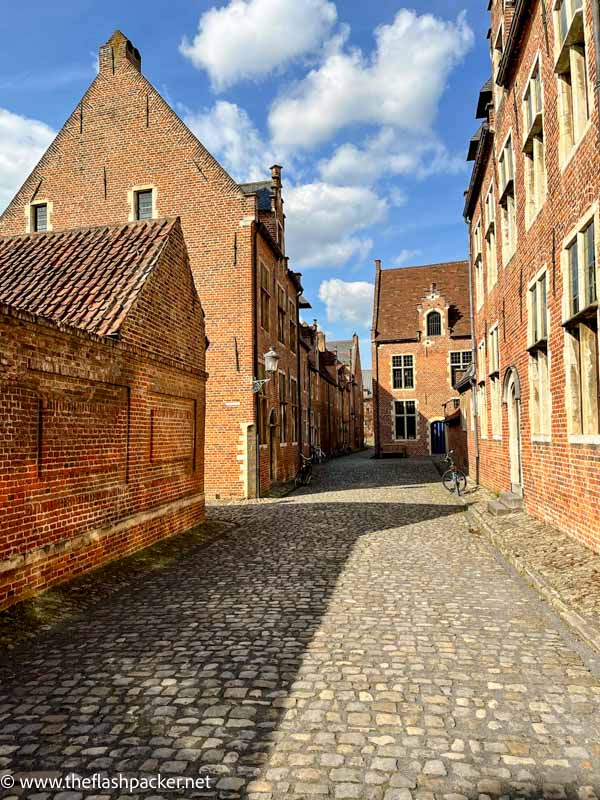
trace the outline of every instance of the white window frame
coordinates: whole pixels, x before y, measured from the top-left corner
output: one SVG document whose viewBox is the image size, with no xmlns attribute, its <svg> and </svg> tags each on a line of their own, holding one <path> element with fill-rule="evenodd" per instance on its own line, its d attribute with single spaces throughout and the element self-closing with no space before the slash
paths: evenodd
<svg viewBox="0 0 600 800">
<path fill-rule="evenodd" d="M 141 192 L 152 191 L 152 220 L 158 219 L 157 196 L 158 193 L 155 184 L 141 184 L 131 187 L 127 194 L 128 198 L 129 210 L 128 222 L 132 222 L 139 221 L 137 215 L 137 195 Z M 150 220 L 141 220 L 145 222 Z"/>
<path fill-rule="evenodd" d="M 418 401 L 413 398 L 392 399 L 392 439 L 396 442 L 415 442 L 419 440 L 419 414 Z M 415 404 L 415 438 L 400 438 L 396 436 L 396 417 L 398 416 L 396 413 L 396 403 L 402 403 L 406 404 L 410 402 Z M 404 418 L 406 419 L 408 416 L 405 411 Z"/>
<path fill-rule="evenodd" d="M 396 353 L 391 355 L 390 362 L 390 384 L 392 391 L 409 391 L 414 392 L 417 384 L 416 379 L 416 356 L 412 353 Z M 409 387 L 404 386 L 404 369 L 412 369 L 413 377 L 413 385 Z M 394 370 L 401 370 L 402 382 L 402 386 L 397 388 L 394 384 Z M 399 367 L 394 367 L 394 358 L 402 358 L 402 365 Z M 404 362 L 407 357 L 413 360 L 411 366 L 406 366 Z"/>
</svg>

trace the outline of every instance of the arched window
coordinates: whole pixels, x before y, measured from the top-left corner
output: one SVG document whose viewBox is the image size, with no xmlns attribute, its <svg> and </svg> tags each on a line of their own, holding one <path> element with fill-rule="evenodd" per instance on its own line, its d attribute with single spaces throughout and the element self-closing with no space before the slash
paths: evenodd
<svg viewBox="0 0 600 800">
<path fill-rule="evenodd" d="M 429 337 L 436 336 L 440 336 L 442 331 L 441 328 L 441 315 L 438 311 L 433 311 L 428 315 L 427 320 L 427 334 Z"/>
</svg>

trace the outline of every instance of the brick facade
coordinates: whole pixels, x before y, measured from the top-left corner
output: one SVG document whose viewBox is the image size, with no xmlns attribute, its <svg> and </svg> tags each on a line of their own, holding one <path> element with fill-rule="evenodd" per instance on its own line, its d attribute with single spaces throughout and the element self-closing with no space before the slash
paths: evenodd
<svg viewBox="0 0 600 800">
<path fill-rule="evenodd" d="M 49 586 L 189 528 L 204 520 L 205 342 L 203 312 L 194 287 L 180 226 L 178 222 L 126 226 L 107 241 L 97 232 L 78 231 L 69 237 L 46 233 L 0 241 L 0 301 L 12 292 L 13 304 L 0 303 L 0 436 L 2 443 L 0 473 L 0 609 Z M 96 259 L 96 275 L 103 253 L 114 259 L 120 243 L 128 236 L 132 239 L 107 272 L 116 275 L 123 262 L 131 264 L 147 252 L 148 239 L 126 228 L 158 228 L 157 261 L 141 263 L 139 272 L 127 267 L 109 290 L 85 273 L 82 282 L 96 291 L 96 303 L 81 304 L 79 294 L 72 293 L 77 265 Z M 36 283 L 37 292 L 13 291 L 27 279 L 21 269 L 33 252 L 32 270 L 40 263 L 42 248 L 50 249 L 48 283 Z M 78 315 L 78 328 L 26 310 L 37 305 L 49 316 L 53 306 L 57 319 Z M 71 250 L 70 263 L 60 270 L 67 243 Z M 106 316 L 114 300 L 117 316 Z M 103 335 L 92 332 L 95 327 L 106 331 Z"/>
<path fill-rule="evenodd" d="M 592 283 L 598 284 L 600 157 L 595 19 L 591 0 L 583 0 L 582 8 L 566 0 L 561 24 L 560 7 L 534 0 L 530 3 L 491 4 L 491 39 L 494 76 L 481 93 L 477 114 L 484 122 L 471 143 L 469 155 L 475 163 L 464 212 L 470 225 L 477 371 L 467 400 L 470 468 L 490 490 L 523 493 L 526 511 L 573 535 L 592 548 L 600 549 L 600 460 L 598 310 Z M 577 311 L 572 304 L 573 263 L 580 293 Z M 578 263 L 574 259 L 572 244 L 577 245 Z"/>
<path fill-rule="evenodd" d="M 207 392 L 206 489 L 209 497 L 253 496 L 256 492 L 257 408 L 251 382 L 266 347 L 274 343 L 290 376 L 297 379 L 294 355 L 289 352 L 289 344 L 281 345 L 260 333 L 260 311 L 253 299 L 260 294 L 259 258 L 266 259 L 273 275 L 276 270 L 288 296 L 295 303 L 299 287 L 298 278 L 288 272 L 285 260 L 283 203 L 281 199 L 281 170 L 275 167 L 272 180 L 255 185 L 238 185 L 207 151 L 141 73 L 139 54 L 118 31 L 100 50 L 99 73 L 44 156 L 0 218 L 0 235 L 20 234 L 30 229 L 35 204 L 47 204 L 49 229 L 58 230 L 101 224 L 120 224 L 136 217 L 137 192 L 151 189 L 153 217 L 180 217 L 196 285 L 205 309 L 208 340 L 207 368 L 211 377 Z M 287 447 L 284 455 L 277 444 L 277 479 L 290 477 L 296 472 L 295 447 Z"/>
<path fill-rule="evenodd" d="M 395 455 L 419 456 L 446 451 L 443 404 L 454 395 L 452 353 L 470 352 L 471 348 L 468 315 L 468 264 L 463 262 L 388 270 L 383 270 L 377 260 L 373 328 L 373 359 L 374 427 L 376 454 L 380 456 Z"/>
</svg>

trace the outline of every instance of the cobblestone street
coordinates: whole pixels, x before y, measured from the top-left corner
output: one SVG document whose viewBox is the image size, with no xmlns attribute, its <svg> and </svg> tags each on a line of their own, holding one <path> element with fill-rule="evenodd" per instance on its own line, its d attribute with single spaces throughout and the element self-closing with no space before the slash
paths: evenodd
<svg viewBox="0 0 600 800">
<path fill-rule="evenodd" d="M 216 791 L 144 792 L 138 797 L 317 798 L 388 800 L 530 797 L 592 799 L 600 794 L 600 677 L 589 669 L 593 656 L 573 640 L 556 618 L 471 530 L 464 509 L 443 488 L 429 459 L 373 461 L 369 453 L 340 459 L 316 469 L 313 485 L 282 500 L 209 509 L 209 516 L 238 523 L 229 534 L 117 594 L 73 622 L 18 648 L 3 676 L 0 697 L 0 772 L 65 774 L 198 775 L 201 770 L 215 779 Z M 2 795 L 75 800 L 81 797 L 136 797 L 119 792 L 6 792 Z"/>
</svg>

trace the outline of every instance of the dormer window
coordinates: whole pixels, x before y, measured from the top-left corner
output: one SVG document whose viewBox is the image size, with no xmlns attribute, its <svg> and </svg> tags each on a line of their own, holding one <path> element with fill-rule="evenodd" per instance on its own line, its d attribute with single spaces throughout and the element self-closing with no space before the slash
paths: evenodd
<svg viewBox="0 0 600 800">
<path fill-rule="evenodd" d="M 440 336 L 442 331 L 441 330 L 441 315 L 438 311 L 433 311 L 428 315 L 427 320 L 427 333 L 428 337 Z"/>
<path fill-rule="evenodd" d="M 34 232 L 44 232 L 48 230 L 48 207 L 46 203 L 34 205 L 32 208 L 32 226 Z"/>
<path fill-rule="evenodd" d="M 136 192 L 135 197 L 135 215 L 137 220 L 145 220 L 153 218 L 153 193 L 151 189 L 146 190 L 141 190 Z"/>
</svg>

